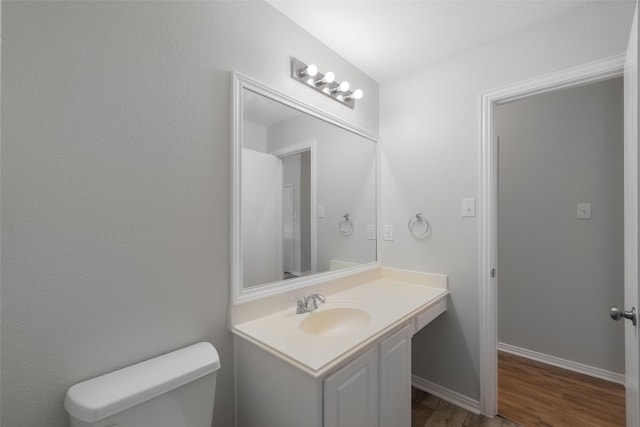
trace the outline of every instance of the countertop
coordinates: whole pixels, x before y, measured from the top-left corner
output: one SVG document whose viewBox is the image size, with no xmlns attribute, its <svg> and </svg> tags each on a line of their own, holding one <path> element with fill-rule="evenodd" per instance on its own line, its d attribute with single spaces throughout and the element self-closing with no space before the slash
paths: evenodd
<svg viewBox="0 0 640 427">
<path fill-rule="evenodd" d="M 444 279 L 444 287 L 441 280 L 436 280 L 437 286 L 430 286 L 423 283 L 411 283 L 399 280 L 426 273 L 405 272 L 401 270 L 385 269 L 378 279 L 326 294 L 326 304 L 320 304 L 318 309 L 312 313 L 295 314 L 295 304 L 293 300 L 287 309 L 278 311 L 253 319 L 232 326 L 232 332 L 316 377 L 322 376 L 350 357 L 401 325 L 443 300 L 449 292 L 446 283 L 446 276 L 432 275 Z M 318 336 L 303 332 L 298 326 L 303 320 L 315 313 L 336 307 L 356 307 L 364 310 L 371 315 L 370 321 L 353 332 L 332 336 Z M 411 273 L 410 275 L 394 274 L 394 272 Z"/>
</svg>

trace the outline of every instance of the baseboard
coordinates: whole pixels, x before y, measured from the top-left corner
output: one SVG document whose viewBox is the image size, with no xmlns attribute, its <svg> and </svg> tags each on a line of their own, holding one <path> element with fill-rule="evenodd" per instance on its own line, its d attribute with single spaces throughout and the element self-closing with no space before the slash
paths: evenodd
<svg viewBox="0 0 640 427">
<path fill-rule="evenodd" d="M 625 384 L 625 375 L 590 366 L 576 362 L 541 353 L 523 348 L 504 343 L 499 342 L 497 346 L 498 350 L 518 356 L 530 359 L 550 365 L 587 375 L 609 381 L 621 384 Z"/>
<path fill-rule="evenodd" d="M 459 393 L 446 388 L 431 382 L 415 375 L 412 375 L 412 385 L 417 388 L 471 412 L 475 414 L 481 414 L 479 401 L 470 398 Z"/>
</svg>

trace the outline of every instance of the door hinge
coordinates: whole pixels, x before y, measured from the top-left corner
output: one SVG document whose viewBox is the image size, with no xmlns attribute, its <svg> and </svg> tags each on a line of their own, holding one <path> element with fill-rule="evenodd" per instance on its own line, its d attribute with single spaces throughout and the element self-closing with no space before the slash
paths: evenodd
<svg viewBox="0 0 640 427">
<path fill-rule="evenodd" d="M 493 268 L 491 270 L 491 278 L 495 278 L 496 276 L 496 270 L 497 269 Z"/>
</svg>

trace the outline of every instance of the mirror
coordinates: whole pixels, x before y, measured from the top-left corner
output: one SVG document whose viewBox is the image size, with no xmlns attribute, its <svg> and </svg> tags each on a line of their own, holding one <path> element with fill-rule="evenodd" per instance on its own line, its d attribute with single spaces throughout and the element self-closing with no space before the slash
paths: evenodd
<svg viewBox="0 0 640 427">
<path fill-rule="evenodd" d="M 373 138 L 337 119 L 234 73 L 234 144 L 233 149 L 232 278 L 235 302 L 307 285 L 319 277 L 347 274 L 376 262 L 376 144 Z"/>
</svg>

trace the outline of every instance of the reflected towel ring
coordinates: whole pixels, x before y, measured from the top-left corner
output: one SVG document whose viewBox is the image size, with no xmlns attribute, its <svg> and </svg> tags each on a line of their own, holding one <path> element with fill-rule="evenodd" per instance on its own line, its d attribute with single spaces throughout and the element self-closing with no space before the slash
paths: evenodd
<svg viewBox="0 0 640 427">
<path fill-rule="evenodd" d="M 410 231 L 413 236 L 419 239 L 425 238 L 431 230 L 431 226 L 427 219 L 421 213 L 417 213 L 414 217 L 411 217 L 408 223 L 408 227 Z M 421 224 L 421 227 L 416 227 L 417 224 Z"/>
<path fill-rule="evenodd" d="M 347 213 L 341 217 L 339 221 L 339 229 L 340 233 L 346 236 L 351 235 L 353 232 L 353 223 L 350 218 L 350 215 L 351 214 Z"/>
</svg>

